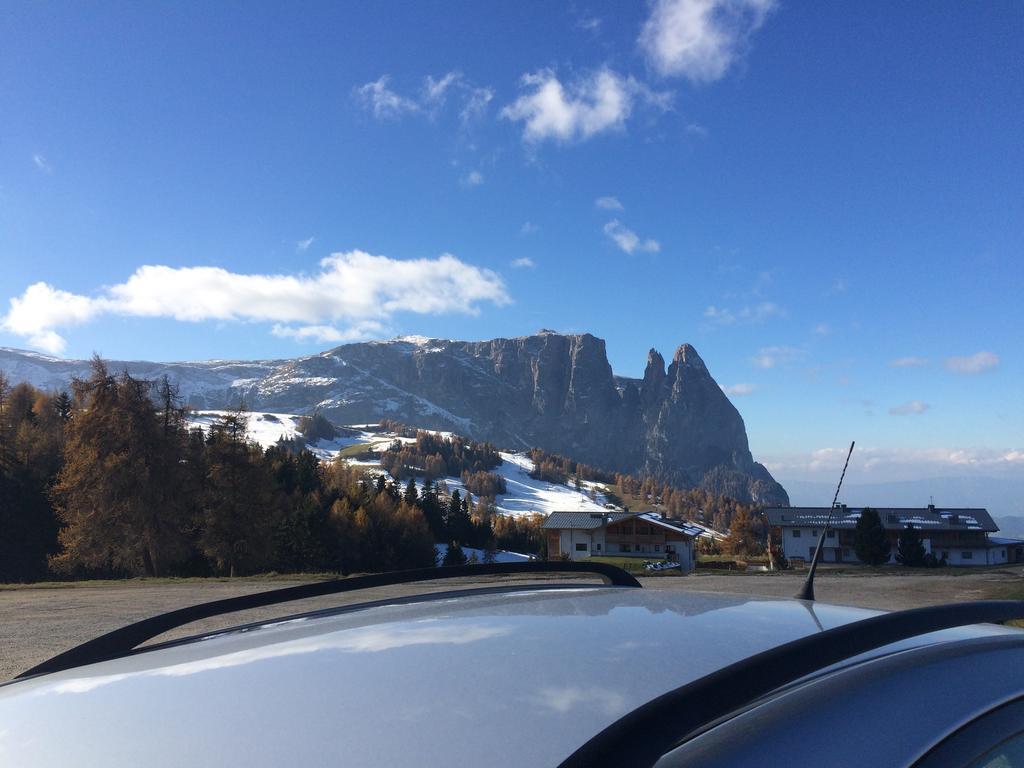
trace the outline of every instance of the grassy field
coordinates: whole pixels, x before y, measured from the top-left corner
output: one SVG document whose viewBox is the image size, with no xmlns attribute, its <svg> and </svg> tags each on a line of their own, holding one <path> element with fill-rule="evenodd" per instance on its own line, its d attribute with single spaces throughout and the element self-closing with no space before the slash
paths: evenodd
<svg viewBox="0 0 1024 768">
<path fill-rule="evenodd" d="M 621 487 L 617 485 L 606 484 L 602 487 L 602 491 L 606 497 L 607 501 L 621 507 L 627 507 L 631 511 L 637 512 L 642 511 L 652 511 L 665 512 L 660 505 L 652 504 L 648 501 L 638 496 L 634 496 L 623 492 Z"/>
<path fill-rule="evenodd" d="M 761 565 L 769 563 L 766 555 L 749 556 L 729 555 L 723 555 L 697 554 L 697 560 L 698 564 L 712 562 L 742 562 Z"/>
<path fill-rule="evenodd" d="M 359 457 L 370 452 L 371 444 L 369 443 L 359 443 L 341 449 L 338 454 L 339 458 L 348 459 L 358 458 Z"/>
</svg>

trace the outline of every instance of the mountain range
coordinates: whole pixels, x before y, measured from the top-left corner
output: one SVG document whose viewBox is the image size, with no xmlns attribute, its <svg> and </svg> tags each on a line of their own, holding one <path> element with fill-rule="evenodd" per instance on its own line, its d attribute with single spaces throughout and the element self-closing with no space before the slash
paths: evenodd
<svg viewBox="0 0 1024 768">
<path fill-rule="evenodd" d="M 194 408 L 226 408 L 243 402 L 252 410 L 302 414 L 317 410 L 339 424 L 373 423 L 388 419 L 419 427 L 446 430 L 511 449 L 539 447 L 603 469 L 640 474 L 649 474 L 684 487 L 698 487 L 757 504 L 788 504 L 788 494 L 750 454 L 744 422 L 691 344 L 680 345 L 668 366 L 657 350 L 650 350 L 643 379 L 615 376 L 608 361 L 604 341 L 590 334 L 565 334 L 543 331 L 530 336 L 471 342 L 406 336 L 392 340 L 348 344 L 314 355 L 285 360 L 176 362 L 108 361 L 112 370 L 126 370 L 134 376 L 153 379 L 166 375 L 178 384 L 182 397 Z M 88 376 L 89 361 L 69 360 L 0 347 L 0 367 L 12 382 L 26 381 L 48 390 L 68 388 L 73 378 Z"/>
</svg>

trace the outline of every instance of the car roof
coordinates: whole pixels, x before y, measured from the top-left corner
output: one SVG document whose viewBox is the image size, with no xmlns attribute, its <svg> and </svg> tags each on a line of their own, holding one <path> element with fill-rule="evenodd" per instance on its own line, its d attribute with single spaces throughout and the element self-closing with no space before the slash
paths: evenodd
<svg viewBox="0 0 1024 768">
<path fill-rule="evenodd" d="M 6 730 L 0 753 L 38 765 L 96 765 L 114 762 L 171 765 L 228 761 L 251 765 L 292 763 L 401 764 L 431 765 L 480 760 L 492 765 L 554 764 L 619 717 L 656 696 L 758 652 L 815 632 L 874 615 L 875 611 L 788 600 L 605 587 L 567 589 L 513 588 L 501 593 L 459 594 L 294 619 L 171 645 L 0 687 L 0 719 Z M 913 643 L 1010 631 L 997 628 L 967 627 L 917 638 Z"/>
</svg>

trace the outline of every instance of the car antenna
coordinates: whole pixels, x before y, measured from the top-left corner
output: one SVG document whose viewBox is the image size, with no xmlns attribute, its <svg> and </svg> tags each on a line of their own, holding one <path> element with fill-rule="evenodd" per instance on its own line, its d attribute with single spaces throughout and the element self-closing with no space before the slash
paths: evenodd
<svg viewBox="0 0 1024 768">
<path fill-rule="evenodd" d="M 796 594 L 795 598 L 810 601 L 815 601 L 813 583 L 817 565 L 820 559 L 826 535 L 842 484 L 856 441 L 852 441 L 849 450 L 835 494 L 834 498 L 826 519 L 825 525 L 820 534 L 807 577 L 800 591 Z"/>
</svg>

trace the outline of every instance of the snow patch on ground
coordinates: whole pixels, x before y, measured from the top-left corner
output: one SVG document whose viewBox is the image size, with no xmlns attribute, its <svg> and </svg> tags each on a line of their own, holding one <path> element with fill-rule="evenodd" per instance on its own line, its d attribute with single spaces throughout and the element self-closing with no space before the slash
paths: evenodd
<svg viewBox="0 0 1024 768">
<path fill-rule="evenodd" d="M 579 492 L 572 487 L 535 479 L 528 476 L 533 468 L 533 461 L 525 454 L 501 452 L 502 464 L 491 470 L 505 479 L 507 493 L 496 496 L 495 503 L 498 514 L 520 516 L 536 514 L 547 515 L 554 511 L 604 512 L 605 497 L 599 492 L 600 484 L 583 481 Z M 366 445 L 369 452 L 380 453 L 388 449 L 394 442 L 413 443 L 414 439 L 380 431 L 375 424 L 363 424 L 341 427 L 345 434 L 332 440 L 321 440 L 308 448 L 323 461 L 335 460 L 343 449 L 356 445 Z M 303 439 L 297 428 L 300 416 L 292 414 L 248 412 L 248 438 L 266 449 L 281 440 Z M 204 410 L 189 414 L 189 424 L 207 431 L 211 425 L 230 411 Z M 381 473 L 379 460 L 348 458 L 348 462 L 354 466 L 364 467 L 375 475 Z M 443 478 L 449 492 L 457 490 L 465 497 L 467 490 L 458 477 Z M 435 432 L 445 438 L 454 437 L 453 432 Z M 423 478 L 417 478 L 416 483 L 419 490 L 423 489 Z M 598 501 L 592 500 L 588 494 L 592 489 Z M 472 495 L 473 503 L 479 503 L 480 497 Z"/>
<path fill-rule="evenodd" d="M 533 470 L 533 461 L 524 454 L 502 452 L 501 456 L 504 462 L 492 471 L 505 478 L 507 492 L 496 498 L 496 505 L 501 513 L 515 516 L 536 513 L 547 515 L 554 511 L 604 512 L 603 497 L 599 496 L 597 502 L 590 499 L 586 492 L 580 492 L 569 486 L 550 483 L 532 478 L 528 475 Z"/>
<path fill-rule="evenodd" d="M 277 444 L 279 440 L 303 439 L 297 428 L 301 416 L 290 414 L 251 412 L 246 414 L 247 420 L 247 438 L 265 449 Z M 320 440 L 314 445 L 307 446 L 319 459 L 327 461 L 335 459 L 343 448 L 368 442 L 373 450 L 385 450 L 395 438 L 362 430 L 354 430 L 352 434 L 340 435 L 332 440 Z M 212 425 L 231 411 L 211 410 L 205 410 L 190 413 L 188 419 L 190 427 L 199 427 L 206 433 Z M 376 466 L 378 462 L 368 462 Z"/>
</svg>

